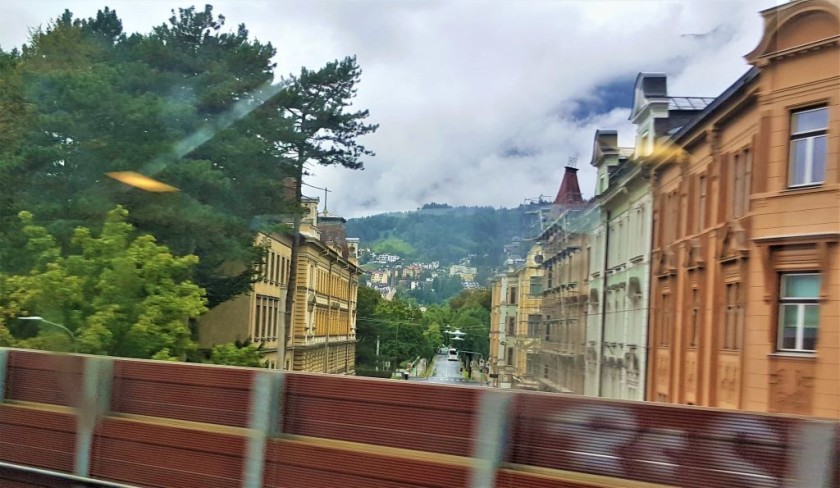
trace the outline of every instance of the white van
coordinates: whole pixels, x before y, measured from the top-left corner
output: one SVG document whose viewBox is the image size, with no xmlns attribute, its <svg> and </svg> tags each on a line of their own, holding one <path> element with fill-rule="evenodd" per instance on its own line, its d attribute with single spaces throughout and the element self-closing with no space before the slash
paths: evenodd
<svg viewBox="0 0 840 488">
<path fill-rule="evenodd" d="M 455 348 L 450 348 L 448 354 L 448 360 L 451 361 L 456 361 L 458 360 L 457 351 Z"/>
</svg>

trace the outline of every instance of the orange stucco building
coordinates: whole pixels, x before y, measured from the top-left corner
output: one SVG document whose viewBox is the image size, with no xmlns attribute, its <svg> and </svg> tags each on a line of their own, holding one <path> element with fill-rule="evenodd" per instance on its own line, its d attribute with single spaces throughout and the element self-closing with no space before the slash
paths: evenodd
<svg viewBox="0 0 840 488">
<path fill-rule="evenodd" d="M 758 46 L 745 58 L 752 67 L 700 115 L 668 138 L 669 150 L 656 151 L 650 162 L 654 169 L 654 233 L 651 281 L 651 317 L 647 399 L 657 401 L 840 418 L 840 167 L 840 10 L 836 2 L 825 0 L 793 1 L 762 12 L 765 30 Z"/>
</svg>

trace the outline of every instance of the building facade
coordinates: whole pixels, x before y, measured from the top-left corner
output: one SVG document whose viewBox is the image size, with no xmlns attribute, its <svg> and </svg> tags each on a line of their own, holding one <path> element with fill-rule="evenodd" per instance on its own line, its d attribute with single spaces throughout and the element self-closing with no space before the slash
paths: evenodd
<svg viewBox="0 0 840 488">
<path fill-rule="evenodd" d="M 199 348 L 209 349 L 215 345 L 227 343 L 243 343 L 250 342 L 262 348 L 264 365 L 272 369 L 280 368 L 278 349 L 282 340 L 286 295 L 289 279 L 291 255 L 290 240 L 279 235 L 258 233 L 256 243 L 265 249 L 265 255 L 251 293 L 241 295 L 216 306 L 198 320 L 198 328 Z"/>
<path fill-rule="evenodd" d="M 249 341 L 262 347 L 264 366 L 274 369 L 342 374 L 353 374 L 355 370 L 356 297 L 361 270 L 358 265 L 358 241 L 351 239 L 349 243 L 344 235 L 344 218 L 317 214 L 318 199 L 307 198 L 302 201 L 306 210 L 298 237 L 299 253 L 296 281 L 297 285 L 292 313 L 293 323 L 287 329 L 284 312 L 291 269 L 291 236 L 272 233 L 258 233 L 257 243 L 265 248 L 266 254 L 252 291 L 215 307 L 199 319 L 199 347 L 206 349 L 218 344 Z M 278 354 L 280 347 L 285 347 L 285 355 Z M 279 362 L 285 357 L 285 365 Z"/>
<path fill-rule="evenodd" d="M 508 287 L 508 303 L 516 307 L 515 316 L 507 316 L 506 353 L 505 362 L 507 375 L 511 378 L 512 387 L 516 388 L 536 390 L 540 388 L 538 378 L 540 374 L 540 337 L 534 332 L 540 327 L 541 315 L 543 270 L 539 263 L 543 253 L 541 245 L 537 244 L 533 246 L 526 256 L 524 263 L 514 273 L 514 280 Z"/>
<path fill-rule="evenodd" d="M 287 345 L 286 361 L 288 370 L 344 374 L 353 374 L 355 370 L 356 314 L 356 300 L 361 270 L 353 259 L 343 254 L 340 249 L 311 237 L 302 237 L 297 273 L 297 288 L 293 310 L 293 325 Z"/>
<path fill-rule="evenodd" d="M 544 391 L 580 394 L 584 393 L 586 336 L 586 305 L 588 291 L 586 285 L 586 257 L 583 249 L 587 248 L 589 227 L 584 220 L 586 204 L 582 197 L 577 177 L 577 168 L 571 164 L 566 167 L 563 179 L 551 209 L 546 213 L 547 224 L 536 240 L 543 246 L 539 264 L 544 272 L 540 291 L 542 295 L 541 318 L 538 327 L 529 327 L 527 335 L 539 341 L 539 362 L 536 373 L 540 389 Z"/>
<path fill-rule="evenodd" d="M 790 2 L 762 12 L 765 32 L 757 48 L 745 57 L 753 67 L 721 95 L 701 115 L 674 133 L 669 141 L 675 149 L 650 160 L 654 167 L 654 229 L 648 395 L 650 400 L 760 411 L 792 413 L 840 418 L 840 176 L 838 142 L 840 138 L 840 12 L 835 1 L 805 0 Z"/>
<path fill-rule="evenodd" d="M 513 359 L 514 355 L 513 349 L 517 318 L 517 308 L 518 290 L 511 295 L 511 287 L 515 288 L 518 282 L 516 272 L 512 268 L 496 276 L 491 283 L 491 320 L 489 358 L 488 363 L 493 387 L 510 388 L 514 369 Z"/>
<path fill-rule="evenodd" d="M 617 131 L 596 131 L 592 163 L 598 170 L 599 180 L 589 218 L 594 221 L 588 264 L 587 277 L 590 296 L 587 321 L 588 355 L 586 378 L 586 395 L 601 397 L 643 401 L 647 346 L 647 322 L 652 200 L 647 168 L 630 157 L 633 150 L 618 147 Z"/>
</svg>

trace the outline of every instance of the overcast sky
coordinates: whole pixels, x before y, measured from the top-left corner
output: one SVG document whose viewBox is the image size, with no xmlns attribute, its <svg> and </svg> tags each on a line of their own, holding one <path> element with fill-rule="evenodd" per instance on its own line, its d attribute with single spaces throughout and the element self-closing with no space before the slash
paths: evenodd
<svg viewBox="0 0 840 488">
<path fill-rule="evenodd" d="M 256 39 L 270 41 L 278 50 L 278 73 L 296 72 L 303 66 L 316 69 L 330 60 L 356 54 L 363 73 L 356 106 L 370 110 L 372 122 L 380 123 L 380 130 L 362 141 L 378 155 L 365 161 L 365 171 L 319 167 L 306 183 L 329 188 L 329 212 L 351 217 L 416 208 L 431 201 L 460 205 L 516 206 L 527 198 L 556 194 L 568 158 L 578 157 L 582 192 L 589 197 L 594 184 L 594 170 L 589 164 L 595 129 L 619 129 L 621 145 L 630 146 L 635 135 L 628 119 L 634 77 L 642 70 L 668 73 L 669 94 L 680 96 L 716 96 L 748 69 L 742 56 L 754 48 L 761 34 L 760 10 L 779 4 L 781 0 L 513 1 L 414 1 L 410 0 L 258 1 L 213 1 L 215 11 L 227 17 L 226 30 L 244 23 Z M 145 32 L 166 21 L 172 8 L 191 6 L 190 2 L 123 0 L 42 0 L 26 1 L 4 0 L 0 8 L 0 47 L 6 50 L 26 42 L 29 28 L 45 25 L 68 7 L 77 17 L 90 17 L 106 5 L 116 10 L 128 32 Z M 323 198 L 323 192 L 309 189 L 306 193 Z"/>
</svg>

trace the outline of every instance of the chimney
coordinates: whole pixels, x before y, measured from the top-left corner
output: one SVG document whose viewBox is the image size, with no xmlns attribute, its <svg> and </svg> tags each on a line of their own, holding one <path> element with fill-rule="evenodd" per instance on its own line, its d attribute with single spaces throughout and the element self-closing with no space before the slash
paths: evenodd
<svg viewBox="0 0 840 488">
<path fill-rule="evenodd" d="M 320 237 L 321 241 L 328 245 L 335 246 L 345 258 L 349 257 L 349 251 L 345 228 L 346 220 L 342 217 L 328 214 L 326 215 L 323 214 L 318 216 L 318 228 L 320 232 Z"/>
</svg>

